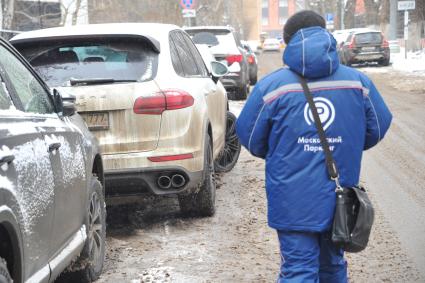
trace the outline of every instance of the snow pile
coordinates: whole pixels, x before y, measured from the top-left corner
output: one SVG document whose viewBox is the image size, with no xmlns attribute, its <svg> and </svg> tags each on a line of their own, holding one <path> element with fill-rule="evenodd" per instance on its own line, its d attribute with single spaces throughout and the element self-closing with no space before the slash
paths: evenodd
<svg viewBox="0 0 425 283">
<path fill-rule="evenodd" d="M 402 48 L 400 53 L 392 53 L 391 56 L 392 65 L 393 69 L 405 72 L 410 72 L 416 74 L 425 76 L 425 51 L 413 52 L 409 52 L 407 55 L 407 60 L 405 57 L 404 49 Z"/>
</svg>

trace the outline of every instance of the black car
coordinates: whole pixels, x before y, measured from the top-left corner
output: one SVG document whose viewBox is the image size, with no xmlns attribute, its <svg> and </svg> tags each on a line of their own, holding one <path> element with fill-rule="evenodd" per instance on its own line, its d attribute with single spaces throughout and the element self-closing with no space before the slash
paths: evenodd
<svg viewBox="0 0 425 283">
<path fill-rule="evenodd" d="M 249 92 L 250 79 L 249 74 L 249 64 L 247 59 L 247 55 L 236 32 L 231 27 L 223 26 L 205 26 L 203 27 L 197 27 L 185 28 L 185 31 L 191 36 L 194 43 L 197 44 L 205 44 L 209 46 L 212 53 L 217 61 L 221 62 L 228 66 L 229 72 L 226 76 L 222 77 L 221 81 L 226 89 L 229 99 L 246 99 Z"/>
<path fill-rule="evenodd" d="M 250 83 L 251 85 L 255 85 L 257 81 L 258 66 L 257 57 L 249 45 L 248 42 L 244 41 L 242 41 L 242 45 L 245 50 L 247 53 L 247 59 L 249 66 L 249 73 Z"/>
<path fill-rule="evenodd" d="M 376 62 L 381 65 L 388 66 L 390 62 L 390 51 L 388 42 L 380 31 L 360 29 L 358 30 L 353 30 L 342 44 L 339 50 L 342 63 L 349 66 L 353 64 L 361 63 Z"/>
</svg>

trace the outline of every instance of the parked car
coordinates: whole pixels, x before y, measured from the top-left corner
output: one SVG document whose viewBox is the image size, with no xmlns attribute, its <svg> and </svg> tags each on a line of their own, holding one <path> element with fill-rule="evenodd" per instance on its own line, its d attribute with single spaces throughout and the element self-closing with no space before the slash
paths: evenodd
<svg viewBox="0 0 425 283">
<path fill-rule="evenodd" d="M 347 40 L 348 37 L 352 31 L 352 29 L 346 29 L 342 30 L 335 30 L 332 34 L 334 38 L 336 41 L 336 47 L 340 62 L 343 62 L 342 52 L 342 48 Z"/>
<path fill-rule="evenodd" d="M 227 73 L 227 67 L 218 62 L 213 62 L 209 73 L 198 51 L 189 36 L 177 26 L 161 24 L 98 24 L 56 28 L 27 32 L 14 37 L 11 41 L 47 81 L 51 85 L 77 96 L 77 109 L 99 141 L 104 161 L 107 201 L 112 204 L 139 200 L 148 194 L 161 195 L 178 195 L 182 212 L 206 216 L 213 215 L 215 210 L 214 160 L 219 156 L 225 145 L 227 98 L 225 92 L 217 86 L 218 78 Z"/>
<path fill-rule="evenodd" d="M 215 171 L 220 173 L 223 172 L 227 172 L 231 171 L 236 164 L 240 154 L 241 149 L 241 145 L 238 137 L 236 133 L 236 116 L 230 112 L 228 107 L 226 122 L 226 128 L 225 145 L 222 151 L 215 161 L 214 164 Z M 211 68 L 211 64 L 215 59 L 208 46 L 201 44 L 196 45 L 209 71 L 212 72 Z M 224 86 L 219 80 L 216 85 L 225 92 Z"/>
<path fill-rule="evenodd" d="M 380 31 L 371 30 L 367 29 L 358 29 L 360 30 L 353 29 L 350 33 L 346 40 L 340 49 L 340 57 L 343 64 L 347 65 L 351 65 L 357 63 L 376 62 L 384 66 L 388 66 L 390 62 L 390 53 L 389 44 Z"/>
<path fill-rule="evenodd" d="M 258 73 L 258 64 L 257 57 L 254 51 L 253 51 L 247 41 L 242 41 L 242 45 L 245 50 L 247 54 L 247 59 L 249 66 L 249 71 L 250 85 L 255 85 L 257 81 Z"/>
<path fill-rule="evenodd" d="M 57 91 L 51 91 L 20 54 L 6 42 L 0 38 L 0 76 L 2 85 L 0 92 L 0 282 L 53 282 L 58 275 L 68 267 L 81 273 L 79 282 L 90 282 L 98 278 L 102 270 L 105 252 L 106 215 L 104 197 L 104 179 L 102 160 L 97 142 L 75 110 L 72 97 L 68 95 L 63 100 Z"/>
<path fill-rule="evenodd" d="M 192 38 L 196 44 L 205 44 L 209 45 L 216 60 L 227 65 L 229 69 L 229 73 L 220 79 L 228 92 L 229 99 L 234 99 L 241 100 L 246 99 L 249 92 L 249 86 L 250 82 L 249 77 L 249 65 L 247 60 L 246 53 L 242 46 L 239 38 L 236 32 L 231 27 L 223 26 L 203 26 L 199 27 L 190 27 L 184 29 Z"/>
<path fill-rule="evenodd" d="M 247 42 L 251 49 L 255 54 L 259 54 L 260 53 L 261 45 L 259 41 L 257 40 L 248 40 Z"/>
<path fill-rule="evenodd" d="M 263 44 L 263 51 L 275 51 L 280 52 L 281 48 L 281 44 L 279 40 L 275 38 L 266 38 Z"/>
</svg>

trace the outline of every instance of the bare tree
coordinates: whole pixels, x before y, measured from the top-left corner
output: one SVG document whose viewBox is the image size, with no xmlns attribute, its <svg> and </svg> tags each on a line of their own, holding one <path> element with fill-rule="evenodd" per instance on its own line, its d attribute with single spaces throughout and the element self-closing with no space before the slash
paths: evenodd
<svg viewBox="0 0 425 283">
<path fill-rule="evenodd" d="M 355 24 L 355 16 L 356 0 L 349 0 L 346 2 L 345 11 L 344 24 L 346 28 L 354 28 Z"/>
<path fill-rule="evenodd" d="M 2 29 L 11 29 L 12 27 L 14 15 L 14 9 L 15 1 L 13 0 L 0 0 L 2 3 L 1 7 L 2 9 L 2 22 L 1 20 Z"/>
</svg>

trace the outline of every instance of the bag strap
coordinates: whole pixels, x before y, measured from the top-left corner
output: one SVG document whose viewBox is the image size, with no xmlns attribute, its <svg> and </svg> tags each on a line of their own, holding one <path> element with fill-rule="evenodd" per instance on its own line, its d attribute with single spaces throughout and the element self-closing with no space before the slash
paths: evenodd
<svg viewBox="0 0 425 283">
<path fill-rule="evenodd" d="M 329 144 L 318 113 L 317 108 L 314 102 L 313 97 L 308 86 L 307 82 L 304 77 L 298 76 L 299 81 L 303 88 L 305 96 L 307 100 L 314 118 L 315 125 L 317 129 L 321 144 L 325 155 L 325 159 L 328 173 L 331 179 L 336 182 L 338 188 L 340 187 L 339 180 L 339 175 L 335 161 L 330 150 Z"/>
</svg>

